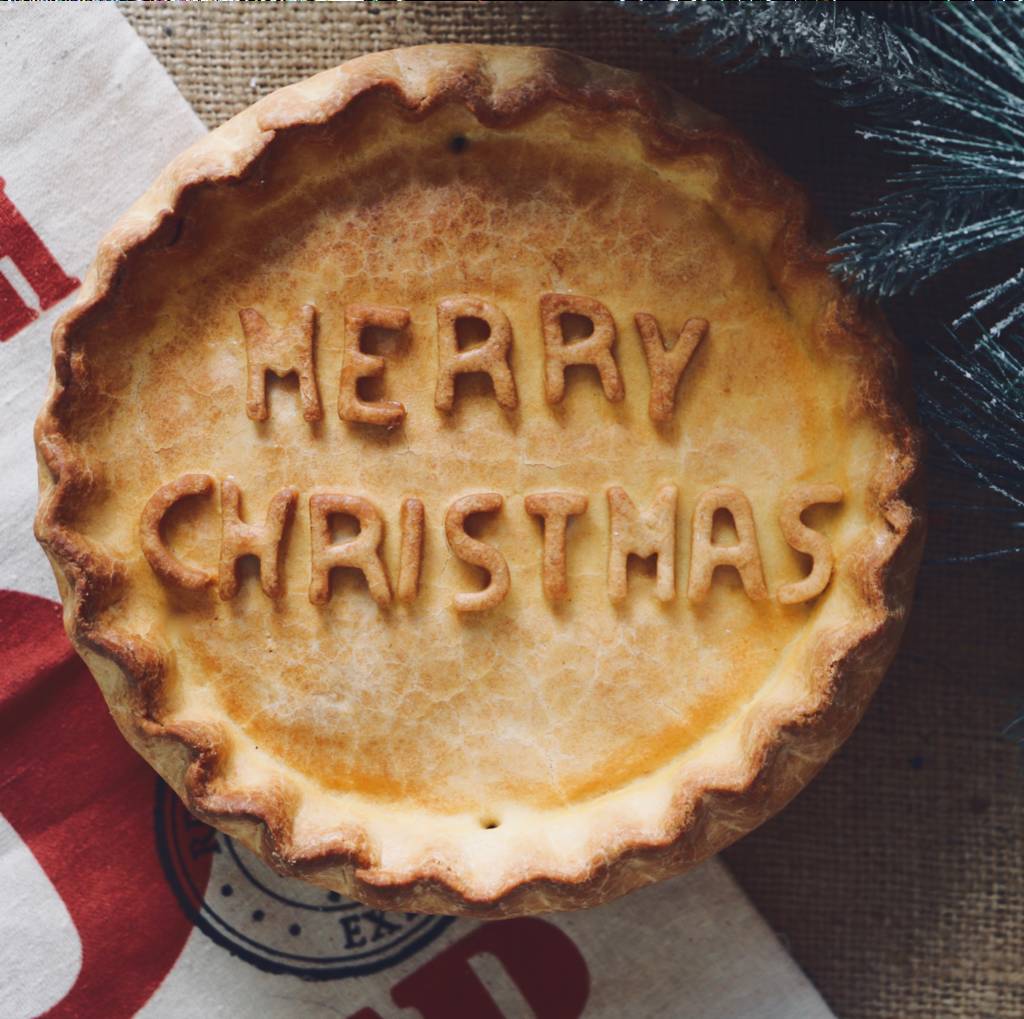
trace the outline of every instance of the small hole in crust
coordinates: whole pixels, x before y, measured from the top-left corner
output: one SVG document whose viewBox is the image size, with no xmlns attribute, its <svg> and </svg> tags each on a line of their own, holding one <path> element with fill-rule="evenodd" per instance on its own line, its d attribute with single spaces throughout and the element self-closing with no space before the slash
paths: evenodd
<svg viewBox="0 0 1024 1019">
<path fill-rule="evenodd" d="M 500 821 L 492 817 L 485 817 L 480 819 L 480 827 L 487 830 L 497 829 L 500 825 Z"/>
<path fill-rule="evenodd" d="M 469 145 L 469 139 L 462 135 L 456 135 L 449 140 L 448 147 L 452 153 L 458 155 L 464 152 Z"/>
</svg>

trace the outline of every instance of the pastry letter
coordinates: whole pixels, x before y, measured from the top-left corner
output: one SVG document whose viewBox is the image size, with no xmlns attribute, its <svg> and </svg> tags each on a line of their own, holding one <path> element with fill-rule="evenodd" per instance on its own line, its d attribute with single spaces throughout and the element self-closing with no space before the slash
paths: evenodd
<svg viewBox="0 0 1024 1019">
<path fill-rule="evenodd" d="M 761 600 L 767 597 L 754 520 L 749 502 L 740 489 L 726 485 L 719 485 L 703 493 L 697 500 L 693 517 L 688 597 L 695 602 L 703 601 L 710 589 L 714 571 L 719 566 L 733 566 L 739 573 L 746 593 L 753 601 Z M 714 515 L 718 509 L 726 509 L 732 516 L 738 538 L 737 543 L 726 546 L 715 545 L 712 540 Z"/>
<path fill-rule="evenodd" d="M 512 331 L 507 315 L 492 303 L 469 296 L 459 296 L 444 299 L 437 305 L 438 345 L 438 374 L 435 392 L 435 405 L 439 411 L 452 411 L 455 394 L 455 378 L 459 373 L 483 372 L 490 376 L 498 404 L 505 410 L 514 410 L 518 404 L 516 385 L 508 361 L 512 343 Z M 473 318 L 484 321 L 491 330 L 487 340 L 478 346 L 463 350 L 459 349 L 456 328 L 457 320 Z"/>
<path fill-rule="evenodd" d="M 608 568 L 608 590 L 610 599 L 617 603 L 625 600 L 628 589 L 628 555 L 634 554 L 645 558 L 652 555 L 657 556 L 657 568 L 655 594 L 660 601 L 668 602 L 675 596 L 675 576 L 674 572 L 676 524 L 677 486 L 669 484 L 660 489 L 650 509 L 640 513 L 626 492 L 618 486 L 607 489 L 610 532 Z"/>
<path fill-rule="evenodd" d="M 541 318 L 545 349 L 545 396 L 549 404 L 559 403 L 565 394 L 565 368 L 571 365 L 591 365 L 597 368 L 605 395 L 609 401 L 620 401 L 624 395 L 624 386 L 612 350 L 616 337 L 615 323 L 608 309 L 600 302 L 584 296 L 548 293 L 541 296 L 540 303 Z M 589 336 L 567 343 L 563 330 L 562 315 L 572 314 L 591 319 L 593 329 Z"/>
<path fill-rule="evenodd" d="M 490 573 L 489 584 L 479 592 L 455 594 L 453 601 L 454 607 L 460 612 L 479 612 L 495 607 L 501 603 L 507 595 L 510 587 L 510 578 L 507 564 L 501 553 L 493 546 L 473 538 L 466 533 L 464 525 L 467 517 L 473 514 L 498 511 L 503 506 L 503 497 L 497 493 L 475 493 L 456 499 L 450 506 L 445 517 L 445 533 L 450 548 L 460 560 L 484 569 Z"/>
<path fill-rule="evenodd" d="M 691 318 L 687 320 L 671 350 L 666 350 L 659 325 L 654 316 L 646 313 L 637 313 L 634 318 L 645 351 L 651 382 L 651 390 L 649 402 L 649 416 L 653 422 L 664 422 L 671 419 L 675 401 L 675 396 L 679 381 L 696 348 L 707 332 L 708 321 L 700 318 Z"/>
<path fill-rule="evenodd" d="M 277 598 L 282 592 L 279 567 L 280 546 L 285 525 L 298 497 L 298 491 L 293 487 L 282 488 L 271 498 L 263 525 L 245 523 L 241 519 L 241 491 L 235 479 L 228 476 L 221 485 L 222 534 L 218 586 L 221 599 L 228 600 L 236 596 L 239 588 L 236 569 L 237 560 L 246 555 L 254 555 L 259 559 L 261 587 L 268 597 Z"/>
<path fill-rule="evenodd" d="M 422 501 L 417 498 L 408 498 L 402 502 L 400 523 L 401 537 L 399 564 L 399 571 L 396 594 L 397 599 L 402 602 L 411 602 L 417 597 L 423 550 L 424 526 L 424 507 Z"/>
<path fill-rule="evenodd" d="M 140 522 L 140 541 L 143 552 L 151 568 L 164 581 L 189 590 L 199 590 L 215 581 L 217 577 L 213 573 L 186 565 L 173 554 L 165 543 L 161 534 L 161 523 L 172 506 L 182 499 L 194 495 L 209 494 L 215 487 L 215 478 L 206 474 L 193 473 L 183 475 L 177 479 L 162 486 L 151 496 L 144 508 Z"/>
<path fill-rule="evenodd" d="M 382 608 L 391 602 L 391 590 L 386 571 L 378 551 L 383 535 L 383 520 L 377 509 L 367 500 L 361 497 L 332 492 L 312 494 L 309 499 L 311 537 L 311 576 L 309 599 L 313 604 L 326 604 L 330 597 L 330 570 L 336 567 L 350 567 L 360 570 L 365 576 L 371 596 Z M 335 544 L 331 543 L 331 517 L 340 514 L 353 516 L 361 526 L 359 532 L 354 538 Z"/>
<path fill-rule="evenodd" d="M 843 490 L 835 485 L 799 485 L 783 499 L 779 517 L 780 526 L 787 543 L 796 550 L 811 556 L 812 568 L 810 574 L 801 581 L 785 585 L 779 589 L 777 596 L 781 604 L 795 604 L 810 600 L 824 591 L 831 577 L 834 561 L 834 557 L 829 540 L 823 535 L 804 524 L 800 516 L 810 506 L 823 503 L 836 504 L 843 500 Z"/>
<path fill-rule="evenodd" d="M 527 495 L 525 499 L 525 508 L 528 513 L 542 518 L 544 534 L 543 542 L 542 581 L 544 593 L 550 601 L 564 600 L 568 593 L 566 562 L 566 525 L 569 517 L 583 514 L 589 505 L 586 495 L 562 492 L 546 492 Z"/>
<path fill-rule="evenodd" d="M 347 307 L 345 313 L 344 363 L 341 371 L 338 406 L 339 417 L 345 421 L 366 423 L 393 428 L 403 420 L 406 412 L 403 403 L 388 401 L 364 401 L 358 396 L 357 385 L 360 378 L 378 378 L 385 373 L 385 358 L 367 353 L 361 349 L 361 339 L 365 328 L 374 327 L 399 332 L 407 328 L 410 320 L 409 312 L 403 308 L 385 306 L 353 304 Z"/>
<path fill-rule="evenodd" d="M 262 315 L 254 308 L 240 309 L 239 316 L 245 337 L 247 361 L 247 414 L 252 420 L 263 421 L 269 416 L 266 395 L 266 373 L 269 371 L 282 378 L 294 372 L 298 375 L 304 419 L 311 422 L 321 419 L 321 408 L 317 386 L 313 353 L 313 345 L 316 310 L 313 305 L 308 304 L 301 307 L 298 317 L 281 330 L 272 329 Z"/>
</svg>

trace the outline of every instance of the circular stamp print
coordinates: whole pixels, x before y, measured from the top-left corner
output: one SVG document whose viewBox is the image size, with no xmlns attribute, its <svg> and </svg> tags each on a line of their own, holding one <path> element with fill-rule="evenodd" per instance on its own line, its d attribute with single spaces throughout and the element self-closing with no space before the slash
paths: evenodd
<svg viewBox="0 0 1024 1019">
<path fill-rule="evenodd" d="M 455 918 L 375 910 L 333 892 L 278 875 L 248 849 L 192 817 L 171 790 L 161 781 L 156 785 L 155 828 L 157 848 L 167 880 L 188 916 L 205 934 L 234 955 L 267 972 L 287 973 L 313 980 L 330 980 L 371 974 L 401 962 L 433 942 Z M 203 880 L 208 866 L 209 880 Z"/>
</svg>

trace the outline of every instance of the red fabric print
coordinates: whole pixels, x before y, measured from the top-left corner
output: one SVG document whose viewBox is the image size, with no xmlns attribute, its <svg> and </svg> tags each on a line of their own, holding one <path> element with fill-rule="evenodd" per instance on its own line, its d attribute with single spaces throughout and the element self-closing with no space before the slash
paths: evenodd
<svg viewBox="0 0 1024 1019">
<path fill-rule="evenodd" d="M 68 994 L 45 1015 L 54 1019 L 97 1019 L 133 1015 L 150 997 L 173 966 L 192 928 L 163 876 L 153 836 L 154 774 L 121 737 L 87 668 L 73 650 L 63 630 L 60 606 L 45 599 L 5 590 L 0 595 L 0 811 L 24 840 L 64 901 L 82 944 L 82 966 Z M 209 876 L 209 856 L 195 861 L 195 878 L 204 888 Z"/>
<path fill-rule="evenodd" d="M 66 275 L 45 244 L 4 192 L 4 180 L 0 177 L 0 259 L 10 258 L 36 294 L 42 311 L 50 308 L 76 289 L 80 285 L 78 279 Z M 9 281 L 0 273 L 0 342 L 8 340 L 38 317 L 39 312 L 27 305 Z"/>
</svg>

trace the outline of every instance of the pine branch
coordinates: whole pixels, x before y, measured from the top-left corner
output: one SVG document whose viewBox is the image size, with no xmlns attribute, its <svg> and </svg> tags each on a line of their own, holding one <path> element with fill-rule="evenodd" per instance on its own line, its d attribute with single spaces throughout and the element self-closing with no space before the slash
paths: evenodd
<svg viewBox="0 0 1024 1019">
<path fill-rule="evenodd" d="M 891 296 L 902 291 L 914 292 L 920 284 L 962 258 L 979 254 L 1024 236 L 1024 207 L 1015 207 L 1003 194 L 991 199 L 988 194 L 969 190 L 953 198 L 923 190 L 899 192 L 885 198 L 873 209 L 856 216 L 865 221 L 842 234 L 833 253 L 840 256 L 841 273 L 858 281 L 863 291 L 876 296 Z"/>
<path fill-rule="evenodd" d="M 965 342 L 957 332 L 950 330 L 955 357 L 943 350 L 936 350 L 937 362 L 930 377 L 921 388 L 921 411 L 935 439 L 961 469 L 1007 499 L 1018 511 L 1024 511 L 1024 337 L 1020 334 L 999 337 L 979 326 L 980 338 L 973 344 Z"/>
<path fill-rule="evenodd" d="M 934 23 L 941 41 L 966 55 L 962 57 L 915 32 L 906 32 L 907 42 L 931 61 L 930 81 L 907 81 L 907 94 L 914 100 L 914 119 L 905 125 L 862 130 L 862 137 L 884 143 L 891 152 L 910 161 L 910 166 L 892 181 L 904 189 L 859 216 L 864 222 L 841 236 L 839 271 L 859 283 L 867 292 L 883 296 L 909 289 L 964 259 L 1024 238 L 1024 9 L 1015 4 L 962 5 L 948 4 Z M 1014 321 L 1024 315 L 1024 287 L 997 286 L 1001 298 L 1015 305 L 1008 318 Z"/>
<path fill-rule="evenodd" d="M 1024 289 L 1024 268 L 1002 282 L 971 295 L 972 303 L 968 310 L 953 323 L 954 328 L 959 328 L 965 325 L 968 321 L 975 320 L 984 313 L 989 314 L 994 311 L 1002 315 L 988 330 L 993 337 L 999 337 L 1008 329 L 1024 321 L 1024 304 L 1019 301 L 1019 295 Z"/>
<path fill-rule="evenodd" d="M 682 0 L 657 2 L 628 3 L 633 10 L 650 18 L 656 26 L 680 40 L 691 57 L 713 60 L 732 72 L 747 70 L 767 57 L 793 62 L 813 72 L 821 83 L 835 90 L 838 103 L 851 106 L 869 103 L 902 103 L 909 82 L 931 82 L 931 69 L 914 54 L 897 32 L 873 17 L 834 3 L 793 3 L 786 0 Z"/>
</svg>

